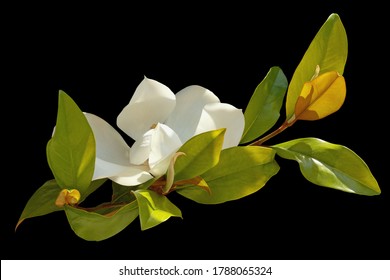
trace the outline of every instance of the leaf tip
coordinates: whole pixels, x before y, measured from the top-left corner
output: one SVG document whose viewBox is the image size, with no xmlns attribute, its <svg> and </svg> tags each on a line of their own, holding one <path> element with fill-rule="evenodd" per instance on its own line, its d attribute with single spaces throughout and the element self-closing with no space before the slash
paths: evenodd
<svg viewBox="0 0 390 280">
<path fill-rule="evenodd" d="M 64 92 L 66 91 L 60 90 L 59 90 L 58 94 L 60 99 L 64 97 L 65 96 L 66 96 L 68 95 Z"/>
<path fill-rule="evenodd" d="M 328 18 L 327 21 L 335 21 L 340 20 L 340 17 L 338 13 L 331 13 Z"/>
<path fill-rule="evenodd" d="M 16 232 L 19 226 L 25 219 L 19 219 L 19 220 L 16 225 L 14 231 L 15 229 L 15 233 Z"/>
<path fill-rule="evenodd" d="M 373 189 L 374 193 L 373 196 L 380 195 L 381 194 L 381 190 L 379 186 L 377 185 L 375 189 L 374 191 Z"/>
<path fill-rule="evenodd" d="M 220 134 L 224 135 L 225 134 L 227 129 L 225 128 L 222 128 L 215 130 L 216 131 L 216 135 L 222 135 Z"/>
</svg>

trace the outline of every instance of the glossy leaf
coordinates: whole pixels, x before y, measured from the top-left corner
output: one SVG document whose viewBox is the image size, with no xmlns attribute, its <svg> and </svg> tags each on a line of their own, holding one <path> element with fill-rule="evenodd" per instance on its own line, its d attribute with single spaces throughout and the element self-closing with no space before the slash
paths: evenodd
<svg viewBox="0 0 390 280">
<path fill-rule="evenodd" d="M 54 133 L 47 145 L 47 157 L 49 165 L 57 182 L 61 188 L 70 188 L 78 189 L 82 195 L 86 192 L 91 182 L 94 170 L 95 154 L 95 142 L 93 133 L 83 113 L 72 99 L 64 92 L 60 90 L 59 97 L 59 103 L 58 108 L 57 121 Z"/>
<path fill-rule="evenodd" d="M 222 151 L 218 165 L 208 171 L 201 176 L 208 184 L 211 194 L 202 189 L 197 186 L 191 186 L 176 190 L 178 193 L 186 197 L 199 203 L 208 204 L 216 204 L 238 199 L 249 195 L 261 189 L 269 179 L 279 171 L 279 167 L 274 159 L 275 151 L 269 148 L 257 146 L 247 146 L 245 147 L 233 147 Z"/>
<path fill-rule="evenodd" d="M 312 81 L 305 84 L 296 104 L 295 111 L 295 119 L 300 120 L 317 120 L 325 117 L 337 111 L 343 105 L 346 95 L 346 87 L 344 78 L 334 71 L 325 73 L 319 76 Z"/>
<path fill-rule="evenodd" d="M 166 196 L 160 195 L 153 191 L 149 190 L 138 190 L 134 192 L 139 206 L 139 214 L 141 226 L 141 229 L 144 230 L 154 227 L 168 219 L 173 216 L 178 217 L 182 217 L 180 209 L 175 206 Z"/>
<path fill-rule="evenodd" d="M 178 157 L 175 164 L 175 180 L 191 179 L 207 171 L 218 163 L 221 149 L 223 144 L 225 129 L 219 129 L 199 134 L 188 140 L 179 150 L 179 152 L 183 152 L 185 155 Z"/>
<path fill-rule="evenodd" d="M 37 189 L 28 201 L 22 213 L 16 226 L 16 229 L 25 219 L 45 215 L 57 211 L 63 210 L 63 208 L 60 208 L 55 205 L 55 202 L 58 196 L 61 191 L 61 189 L 55 180 L 50 180 L 44 183 L 38 190 Z"/>
<path fill-rule="evenodd" d="M 294 115 L 296 103 L 305 83 L 312 80 L 313 76 L 322 74 L 328 72 L 335 71 L 342 75 L 344 71 L 345 64 L 347 59 L 348 45 L 346 32 L 338 14 L 331 14 L 316 35 L 304 55 L 301 61 L 296 69 L 290 82 L 287 94 L 286 107 L 286 116 L 288 121 Z"/>
<path fill-rule="evenodd" d="M 104 214 L 88 211 L 70 206 L 66 205 L 65 208 L 66 215 L 70 225 L 74 232 L 80 237 L 89 241 L 100 241 L 108 238 L 120 232 L 138 217 L 138 210 L 137 201 L 132 201 L 134 202 L 125 205 L 112 208 Z"/>
<path fill-rule="evenodd" d="M 356 194 L 367 195 L 377 195 L 381 192 L 378 184 L 365 162 L 351 150 L 343 146 L 331 143 L 315 138 L 302 138 L 272 146 L 276 151 L 278 155 L 284 158 L 297 161 L 299 163 L 300 169 L 305 178 L 311 182 L 318 185 Z"/>
<path fill-rule="evenodd" d="M 250 100 L 244 113 L 245 121 L 245 126 L 242 138 L 240 143 L 246 143 L 254 140 L 262 135 L 271 128 L 276 123 L 279 118 L 281 109 L 288 84 L 287 78 L 279 67 L 272 67 L 263 80 L 256 88 Z"/>
</svg>

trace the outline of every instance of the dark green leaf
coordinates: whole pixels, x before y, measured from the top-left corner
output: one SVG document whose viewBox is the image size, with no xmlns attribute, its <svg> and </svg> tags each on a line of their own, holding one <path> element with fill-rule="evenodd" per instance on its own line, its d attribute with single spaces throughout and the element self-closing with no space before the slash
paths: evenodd
<svg viewBox="0 0 390 280">
<path fill-rule="evenodd" d="M 271 128 L 276 123 L 279 118 L 281 109 L 288 84 L 287 78 L 279 67 L 272 67 L 263 80 L 256 88 L 249 102 L 244 114 L 245 118 L 245 127 L 241 143 L 246 143 L 254 140 L 262 135 Z"/>
</svg>

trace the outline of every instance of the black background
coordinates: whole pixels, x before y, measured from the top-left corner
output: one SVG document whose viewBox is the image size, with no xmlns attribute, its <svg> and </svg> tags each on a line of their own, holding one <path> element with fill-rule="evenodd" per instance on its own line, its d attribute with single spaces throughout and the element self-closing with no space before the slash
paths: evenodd
<svg viewBox="0 0 390 280">
<path fill-rule="evenodd" d="M 3 23 L 3 68 L 2 83 L 3 147 L 6 156 L 3 160 L 1 258 L 6 259 L 388 259 L 390 250 L 388 222 L 390 197 L 388 180 L 385 176 L 386 162 L 385 130 L 387 130 L 385 73 L 376 66 L 382 55 L 376 40 L 381 27 L 380 20 L 364 7 L 359 7 L 351 1 L 319 3 L 286 4 L 278 2 L 267 5 L 261 2 L 250 5 L 234 2 L 220 6 L 192 4 L 168 7 L 163 5 L 110 7 L 100 6 L 15 7 L 4 13 L 10 15 Z M 192 84 L 199 84 L 213 91 L 223 101 L 244 109 L 256 87 L 272 66 L 280 66 L 289 80 L 312 39 L 332 12 L 338 13 L 347 31 L 349 46 L 349 54 L 344 74 L 347 85 L 347 98 L 342 108 L 333 115 L 317 122 L 299 122 L 268 143 L 276 143 L 302 137 L 315 137 L 349 147 L 365 160 L 382 189 L 382 195 L 371 197 L 355 195 L 313 185 L 303 178 L 296 162 L 276 158 L 282 169 L 257 193 L 239 200 L 218 205 L 201 205 L 174 194 L 169 197 L 182 211 L 184 219 L 172 218 L 157 227 L 141 232 L 138 219 L 117 235 L 103 242 L 90 242 L 82 240 L 73 233 L 63 211 L 27 220 L 14 233 L 14 228 L 26 203 L 36 189 L 53 176 L 46 162 L 45 149 L 55 123 L 59 88 L 68 93 L 82 110 L 96 114 L 115 126 L 116 116 L 129 101 L 136 87 L 145 75 L 166 85 L 174 92 Z M 91 200 L 109 199 L 110 189 L 107 185 L 92 196 Z"/>
</svg>

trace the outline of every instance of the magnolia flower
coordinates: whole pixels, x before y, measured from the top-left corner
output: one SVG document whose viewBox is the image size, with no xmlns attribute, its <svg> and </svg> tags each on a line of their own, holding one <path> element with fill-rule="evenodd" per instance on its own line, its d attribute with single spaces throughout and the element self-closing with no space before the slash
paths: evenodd
<svg viewBox="0 0 390 280">
<path fill-rule="evenodd" d="M 241 110 L 229 104 L 223 103 L 210 91 L 200 86 L 192 85 L 181 90 L 176 95 L 166 86 L 156 81 L 145 77 L 139 85 L 129 103 L 117 117 L 117 126 L 135 141 L 131 148 L 117 131 L 112 126 L 102 119 L 92 114 L 85 114 L 94 134 L 96 143 L 96 153 L 95 170 L 93 179 L 108 178 L 122 185 L 137 185 L 145 182 L 154 177 L 158 177 L 165 174 L 171 160 L 180 147 L 188 140 L 198 134 L 215 129 L 226 128 L 223 149 L 238 145 L 244 129 L 244 116 Z"/>
</svg>

